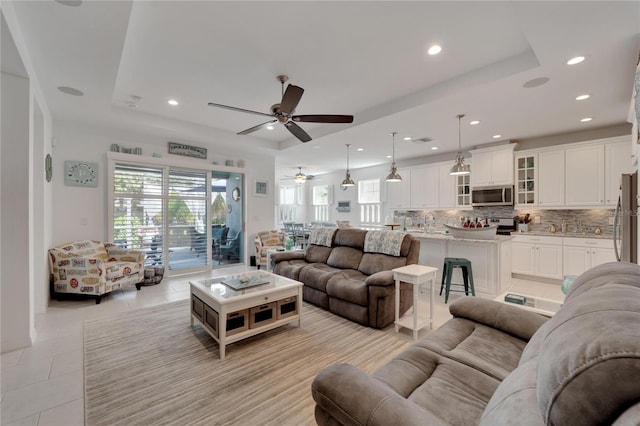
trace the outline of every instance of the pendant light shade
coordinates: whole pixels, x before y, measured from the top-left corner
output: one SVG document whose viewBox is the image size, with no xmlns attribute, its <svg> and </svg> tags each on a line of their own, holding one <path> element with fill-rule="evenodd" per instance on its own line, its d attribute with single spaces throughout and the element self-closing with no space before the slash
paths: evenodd
<svg viewBox="0 0 640 426">
<path fill-rule="evenodd" d="M 351 187 L 355 186 L 355 182 L 352 179 L 350 175 L 349 164 L 349 152 L 350 144 L 344 144 L 347 148 L 347 168 L 345 178 L 342 182 L 341 185 L 343 187 Z"/>
<path fill-rule="evenodd" d="M 464 116 L 464 114 L 458 114 L 457 116 L 459 123 L 458 122 L 459 134 L 459 150 L 458 150 L 455 163 L 451 169 L 449 175 L 466 175 L 470 174 L 470 166 L 464 162 L 464 158 L 462 154 L 461 145 L 461 120 Z"/>
<path fill-rule="evenodd" d="M 397 169 L 395 161 L 395 136 L 397 132 L 391 132 L 393 144 L 392 159 L 392 163 L 391 170 L 389 174 L 386 178 L 387 183 L 388 182 L 401 182 L 402 178 L 397 171 Z"/>
</svg>

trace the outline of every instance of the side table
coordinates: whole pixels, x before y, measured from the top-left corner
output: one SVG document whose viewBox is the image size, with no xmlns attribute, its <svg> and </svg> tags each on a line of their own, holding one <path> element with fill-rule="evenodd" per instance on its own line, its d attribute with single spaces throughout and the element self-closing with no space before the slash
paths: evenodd
<svg viewBox="0 0 640 426">
<path fill-rule="evenodd" d="M 435 319 L 434 310 L 434 292 L 436 276 L 438 268 L 415 264 L 412 264 L 392 270 L 395 282 L 395 331 L 398 332 L 400 327 L 404 327 L 413 330 L 413 338 L 417 340 L 418 331 L 427 325 L 431 326 Z M 401 319 L 399 315 L 400 307 L 400 281 L 409 283 L 413 285 L 413 304 L 412 313 L 405 314 Z M 429 294 L 430 308 L 429 316 L 419 313 L 418 304 L 418 297 L 420 288 L 429 282 L 430 292 Z"/>
</svg>

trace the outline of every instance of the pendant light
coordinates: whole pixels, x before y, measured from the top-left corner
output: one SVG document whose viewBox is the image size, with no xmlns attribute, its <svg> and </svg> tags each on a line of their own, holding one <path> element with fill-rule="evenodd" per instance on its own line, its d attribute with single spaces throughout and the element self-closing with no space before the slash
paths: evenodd
<svg viewBox="0 0 640 426">
<path fill-rule="evenodd" d="M 395 160 L 395 136 L 398 132 L 391 132 L 393 143 L 392 159 L 392 163 L 391 170 L 389 174 L 386 178 L 387 183 L 388 182 L 400 182 L 402 181 L 402 177 L 398 174 L 396 165 Z"/>
<path fill-rule="evenodd" d="M 341 186 L 344 187 L 351 187 L 355 186 L 355 182 L 351 179 L 349 167 L 349 149 L 351 144 L 344 144 L 347 148 L 347 167 L 345 179 L 342 181 Z"/>
<path fill-rule="evenodd" d="M 466 175 L 470 174 L 470 166 L 464 162 L 464 158 L 462 154 L 461 143 L 461 120 L 464 116 L 464 114 L 458 114 L 457 116 L 459 123 L 458 122 L 459 132 L 459 149 L 457 153 L 456 161 L 454 165 L 451 169 L 449 175 Z"/>
</svg>

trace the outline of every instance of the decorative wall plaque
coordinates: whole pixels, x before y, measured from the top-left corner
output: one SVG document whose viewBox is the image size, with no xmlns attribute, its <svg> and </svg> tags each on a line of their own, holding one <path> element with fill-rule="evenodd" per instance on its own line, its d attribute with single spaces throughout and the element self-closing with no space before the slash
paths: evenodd
<svg viewBox="0 0 640 426">
<path fill-rule="evenodd" d="M 196 147 L 188 145 L 172 142 L 168 142 L 168 153 L 173 154 L 205 159 L 207 158 L 207 148 Z"/>
</svg>

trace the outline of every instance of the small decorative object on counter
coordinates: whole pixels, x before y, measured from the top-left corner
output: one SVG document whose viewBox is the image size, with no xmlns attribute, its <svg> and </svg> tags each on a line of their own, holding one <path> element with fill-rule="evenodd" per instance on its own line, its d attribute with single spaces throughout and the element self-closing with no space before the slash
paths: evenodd
<svg viewBox="0 0 640 426">
<path fill-rule="evenodd" d="M 600 227 L 596 227 L 594 231 L 595 234 L 597 235 L 601 235 L 602 233 L 602 231 Z"/>
<path fill-rule="evenodd" d="M 561 231 L 562 233 L 566 233 L 567 231 L 567 222 L 566 220 L 562 220 L 561 223 Z"/>
<path fill-rule="evenodd" d="M 552 224 L 550 228 L 550 232 L 552 233 L 556 233 L 557 231 L 556 225 L 554 224 Z"/>
</svg>

